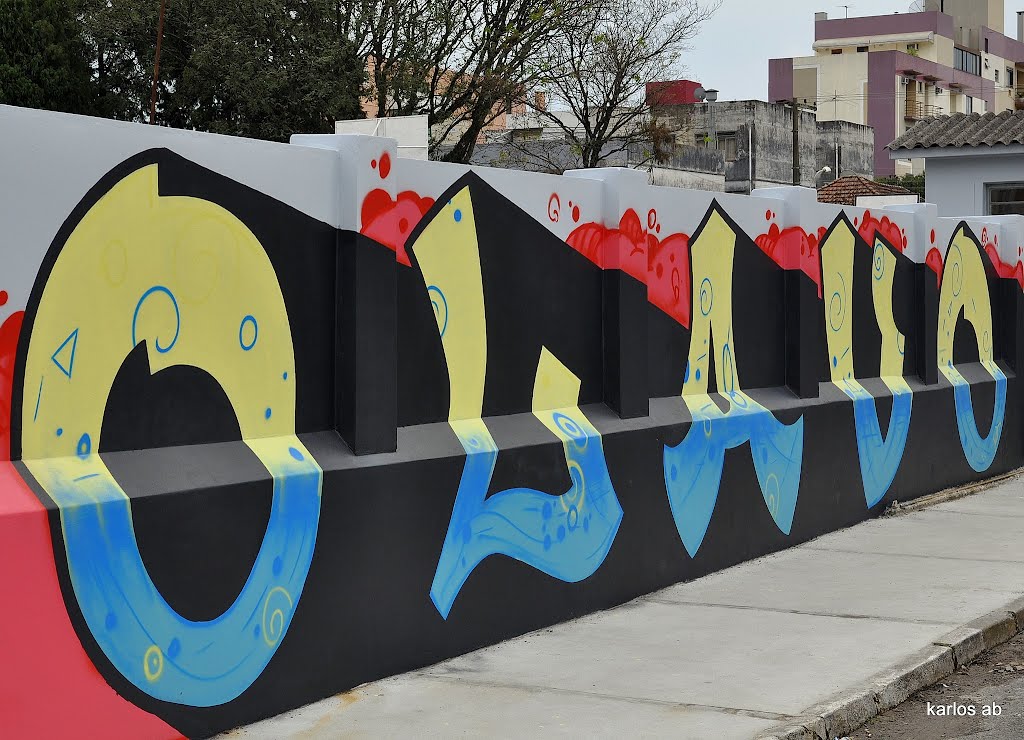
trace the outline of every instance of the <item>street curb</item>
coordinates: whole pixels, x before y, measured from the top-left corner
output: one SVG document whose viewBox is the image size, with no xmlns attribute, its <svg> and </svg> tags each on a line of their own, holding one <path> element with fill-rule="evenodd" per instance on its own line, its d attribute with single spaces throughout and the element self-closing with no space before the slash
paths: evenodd
<svg viewBox="0 0 1024 740">
<path fill-rule="evenodd" d="M 901 704 L 918 691 L 934 684 L 975 659 L 982 653 L 1008 641 L 1024 630 L 1024 597 L 1020 597 L 1003 607 L 953 630 L 894 666 L 824 702 L 809 708 L 805 713 L 756 736 L 756 740 L 831 740 L 854 732 L 875 716 Z"/>
</svg>

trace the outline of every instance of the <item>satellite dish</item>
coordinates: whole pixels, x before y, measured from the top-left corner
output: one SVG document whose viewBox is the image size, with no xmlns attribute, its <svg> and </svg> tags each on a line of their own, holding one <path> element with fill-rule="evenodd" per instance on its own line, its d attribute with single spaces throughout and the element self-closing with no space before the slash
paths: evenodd
<svg viewBox="0 0 1024 740">
<path fill-rule="evenodd" d="M 694 89 L 693 94 L 694 98 L 699 101 L 703 102 L 706 98 L 707 94 L 705 90 L 702 86 L 698 86 L 698 87 Z"/>
</svg>

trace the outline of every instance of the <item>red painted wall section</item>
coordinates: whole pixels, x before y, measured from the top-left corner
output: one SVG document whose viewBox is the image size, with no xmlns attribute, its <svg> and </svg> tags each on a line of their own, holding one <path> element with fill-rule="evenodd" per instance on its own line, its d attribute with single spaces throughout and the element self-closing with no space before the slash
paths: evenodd
<svg viewBox="0 0 1024 740">
<path fill-rule="evenodd" d="M 0 460 L 10 460 L 10 434 L 11 402 L 15 361 L 18 340 L 24 316 L 23 310 L 10 314 L 0 327 Z M 7 294 L 0 290 L 0 299 Z"/>
<path fill-rule="evenodd" d="M 700 102 L 694 95 L 694 91 L 701 86 L 699 82 L 688 80 L 676 80 L 670 81 L 650 82 L 646 84 L 646 101 L 650 106 L 692 104 Z"/>
<path fill-rule="evenodd" d="M 119 696 L 101 677 L 82 647 L 70 622 L 58 583 L 46 511 L 10 462 L 0 462 L 0 581 L 5 585 L 4 606 L 0 611 L 0 653 L 4 667 L 0 674 L 0 707 L 5 737 L 46 739 L 103 738 L 107 740 L 145 740 L 183 737 L 177 730 Z"/>
<path fill-rule="evenodd" d="M 100 738 L 119 740 L 180 738 L 180 732 L 119 696 L 98 673 L 81 645 L 68 616 L 59 585 L 46 509 L 23 481 L 10 459 L 10 418 L 13 376 L 17 345 L 24 313 L 20 311 L 10 314 L 0 328 L 0 522 L 0 583 L 4 584 L 3 606 L 0 610 L 0 714 L 5 738 Z M 6 294 L 0 291 L 0 301 L 5 302 Z"/>
<path fill-rule="evenodd" d="M 599 223 L 586 223 L 576 228 L 566 239 L 568 244 L 603 269 L 620 269 L 648 286 L 648 299 L 685 327 L 690 327 L 690 274 L 688 248 L 689 234 L 674 234 L 659 239 L 661 228 L 656 211 L 651 209 L 643 222 L 635 210 L 627 209 L 621 218 L 617 228 L 609 228 Z"/>
<path fill-rule="evenodd" d="M 880 220 L 872 215 L 870 211 L 866 210 L 860 222 L 858 229 L 861 236 L 868 245 L 874 248 L 876 234 L 880 236 L 901 253 L 906 249 L 908 242 L 906 234 L 896 223 L 889 220 L 887 216 L 883 216 Z"/>
<path fill-rule="evenodd" d="M 981 244 L 1000 278 L 1013 278 L 1024 292 L 1024 263 L 1021 258 L 1024 254 L 1024 247 L 1018 246 L 1018 261 L 1014 263 L 1004 261 L 998 252 L 998 235 L 990 235 L 987 228 L 983 228 L 981 232 Z M 937 282 L 941 288 L 941 279 L 943 268 L 943 255 L 938 248 L 932 247 L 927 254 L 926 263 L 936 274 Z M 935 244 L 935 231 L 932 229 L 930 236 L 931 243 Z"/>
<path fill-rule="evenodd" d="M 997 234 L 990 234 L 987 228 L 983 228 L 981 235 L 982 246 L 989 257 L 998 275 L 1002 278 L 1014 278 L 1024 291 L 1024 265 L 1020 260 L 1015 264 L 1003 261 L 998 252 L 999 241 Z M 1022 248 L 1018 246 L 1018 258 L 1024 252 Z"/>
<path fill-rule="evenodd" d="M 759 248 L 783 269 L 792 270 L 802 270 L 817 286 L 818 297 L 822 298 L 822 283 L 818 253 L 819 243 L 827 231 L 827 227 L 820 227 L 816 233 L 809 234 L 801 227 L 790 227 L 783 229 L 773 222 L 766 233 L 757 237 L 754 242 Z"/>
<path fill-rule="evenodd" d="M 399 192 L 395 199 L 384 189 L 375 189 L 368 193 L 362 204 L 360 233 L 395 251 L 397 261 L 406 266 L 412 266 L 404 246 L 412 230 L 432 206 L 435 200 L 428 197 L 420 197 L 417 193 L 410 191 Z"/>
</svg>

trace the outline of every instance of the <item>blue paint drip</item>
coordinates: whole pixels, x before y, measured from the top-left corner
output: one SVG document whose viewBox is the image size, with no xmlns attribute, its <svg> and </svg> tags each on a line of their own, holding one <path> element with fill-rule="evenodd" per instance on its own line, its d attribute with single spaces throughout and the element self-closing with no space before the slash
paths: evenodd
<svg viewBox="0 0 1024 740">
<path fill-rule="evenodd" d="M 966 458 L 973 470 L 983 472 L 991 466 L 997 452 L 1004 423 L 1006 399 L 1006 377 L 996 364 L 985 364 L 996 382 L 996 389 L 992 421 L 988 437 L 981 437 L 976 424 L 969 384 L 957 373 L 950 379 L 953 384 L 957 424 L 962 447 Z"/>
<path fill-rule="evenodd" d="M 853 400 L 858 454 L 866 503 L 870 509 L 883 499 L 893 481 L 901 463 L 910 428 L 913 394 L 908 390 L 895 391 L 887 434 L 882 436 L 874 397 L 859 385 L 853 386 L 843 383 L 840 388 Z"/>
<path fill-rule="evenodd" d="M 460 440 L 466 452 L 466 460 L 453 512 L 430 591 L 430 597 L 441 615 L 446 619 L 458 594 L 469 575 L 482 560 L 491 554 L 505 554 L 562 581 L 577 582 L 591 576 L 604 561 L 618 530 L 622 514 L 608 471 L 600 435 L 584 418 L 577 421 L 560 412 L 550 412 L 557 423 L 573 437 L 563 445 L 572 485 L 564 495 L 555 496 L 527 488 L 509 489 L 485 498 L 499 452 L 490 434 L 475 436 L 460 433 Z M 574 519 L 585 516 L 583 528 L 569 522 L 572 511 Z M 556 540 L 543 531 L 556 530 Z"/>
<path fill-rule="evenodd" d="M 74 517 L 61 519 L 71 579 L 82 614 L 100 648 L 118 671 L 143 692 L 159 700 L 190 706 L 205 707 L 223 704 L 242 694 L 264 670 L 287 630 L 303 588 L 314 548 L 319 519 L 322 474 L 315 462 L 284 462 L 275 470 L 271 513 L 264 539 L 248 580 L 233 604 L 215 620 L 195 622 L 178 615 L 164 600 L 141 559 L 132 525 L 130 502 L 105 475 L 90 478 L 88 483 L 58 485 L 52 494 L 59 507 L 74 507 Z M 276 558 L 284 561 L 278 575 L 274 574 Z M 58 470 L 50 480 L 62 480 Z"/>
<path fill-rule="evenodd" d="M 711 520 L 721 483 L 725 452 L 749 442 L 755 470 L 763 497 L 778 528 L 786 535 L 790 532 L 799 490 L 803 448 L 803 416 L 789 426 L 778 421 L 771 412 L 740 392 L 728 394 L 731 406 L 729 411 L 723 413 L 708 395 L 691 397 L 695 406 L 699 397 L 704 404 L 695 410 L 691 407 L 692 423 L 684 439 L 675 447 L 665 447 L 663 462 L 669 502 L 680 538 L 691 557 L 695 556 L 701 545 Z"/>
</svg>

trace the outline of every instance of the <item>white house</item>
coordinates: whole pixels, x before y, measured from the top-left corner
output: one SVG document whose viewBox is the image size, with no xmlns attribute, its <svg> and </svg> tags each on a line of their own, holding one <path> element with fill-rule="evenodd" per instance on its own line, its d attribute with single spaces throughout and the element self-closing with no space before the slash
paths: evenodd
<svg viewBox="0 0 1024 740">
<path fill-rule="evenodd" d="M 893 159 L 918 158 L 926 159 L 926 200 L 937 205 L 941 216 L 962 217 L 989 215 L 1024 215 L 1024 111 L 1004 111 L 1000 113 L 972 114 L 961 113 L 924 119 L 890 144 L 888 148 Z"/>
</svg>

